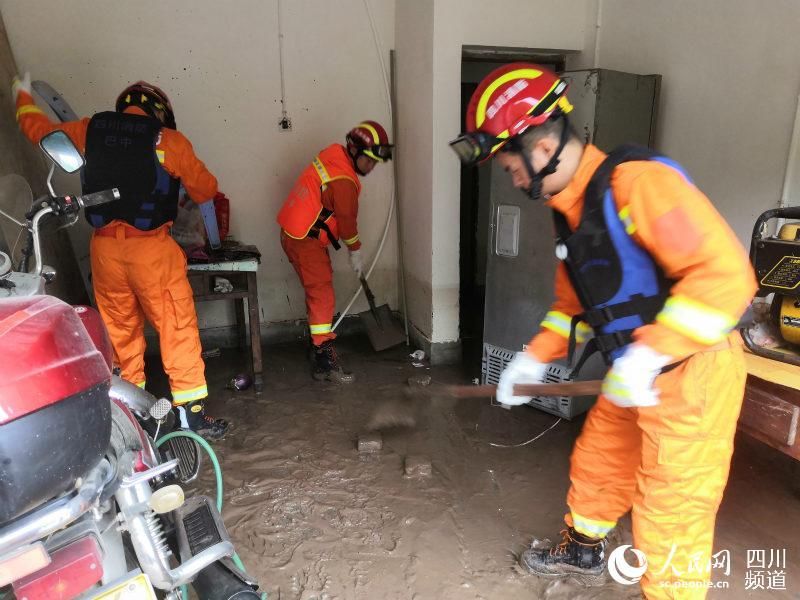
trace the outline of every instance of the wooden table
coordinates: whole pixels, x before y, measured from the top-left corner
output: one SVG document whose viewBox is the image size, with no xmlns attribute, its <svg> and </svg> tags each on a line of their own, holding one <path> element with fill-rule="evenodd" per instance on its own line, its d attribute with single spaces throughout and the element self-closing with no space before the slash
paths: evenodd
<svg viewBox="0 0 800 600">
<path fill-rule="evenodd" d="M 800 436 L 798 432 L 800 425 L 800 367 L 782 363 L 748 353 L 746 355 L 748 374 L 739 426 L 742 431 L 778 450 L 800 461 Z"/>
<path fill-rule="evenodd" d="M 203 264 L 189 264 L 188 278 L 193 290 L 195 302 L 227 300 L 235 300 L 237 329 L 240 345 L 245 345 L 249 336 L 251 367 L 255 391 L 260 392 L 263 388 L 263 369 L 260 333 L 260 317 L 257 284 L 258 261 L 255 259 Z M 233 292 L 216 292 L 214 288 L 217 277 L 226 278 L 233 286 Z M 245 315 L 245 300 L 247 304 L 249 331 L 247 331 Z"/>
</svg>

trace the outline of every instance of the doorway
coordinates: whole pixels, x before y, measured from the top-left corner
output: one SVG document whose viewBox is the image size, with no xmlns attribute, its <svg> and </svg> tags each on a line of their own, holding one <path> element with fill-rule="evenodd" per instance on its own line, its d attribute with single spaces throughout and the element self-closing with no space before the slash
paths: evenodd
<svg viewBox="0 0 800 600">
<path fill-rule="evenodd" d="M 459 328 L 465 374 L 471 378 L 480 378 L 483 342 L 486 282 L 486 268 L 490 242 L 492 168 L 490 161 L 475 168 L 462 166 L 460 179 Z M 548 66 L 557 71 L 563 71 L 565 67 L 565 55 L 524 49 L 465 46 L 462 50 L 461 85 L 461 123 L 463 127 L 470 98 L 483 78 L 496 68 L 511 62 L 525 61 Z"/>
</svg>

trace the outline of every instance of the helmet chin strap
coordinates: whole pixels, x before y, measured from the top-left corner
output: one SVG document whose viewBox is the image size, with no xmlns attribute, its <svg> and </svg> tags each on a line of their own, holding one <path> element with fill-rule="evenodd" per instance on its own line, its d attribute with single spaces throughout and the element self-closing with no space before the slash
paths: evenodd
<svg viewBox="0 0 800 600">
<path fill-rule="evenodd" d="M 541 199 L 543 179 L 556 171 L 560 161 L 560 156 L 569 138 L 569 130 L 567 116 L 562 114 L 559 118 L 563 120 L 563 124 L 560 136 L 559 146 L 549 161 L 538 173 L 534 170 L 530 157 L 530 153 L 525 150 L 519 141 L 519 137 L 513 138 L 510 143 L 510 151 L 518 153 L 521 157 L 531 181 L 531 185 L 527 191 L 528 196 L 533 200 L 537 200 Z"/>
<path fill-rule="evenodd" d="M 361 176 L 366 176 L 369 174 L 362 171 L 358 164 L 358 158 L 363 155 L 363 151 L 359 148 L 357 148 L 354 156 L 348 148 L 348 153 L 352 161 L 354 169 Z"/>
<path fill-rule="evenodd" d="M 361 169 L 357 161 L 360 156 L 364 155 L 363 152 L 359 151 L 356 155 L 353 160 L 354 162 L 354 167 L 357 173 L 362 176 L 367 176 L 368 174 Z"/>
</svg>

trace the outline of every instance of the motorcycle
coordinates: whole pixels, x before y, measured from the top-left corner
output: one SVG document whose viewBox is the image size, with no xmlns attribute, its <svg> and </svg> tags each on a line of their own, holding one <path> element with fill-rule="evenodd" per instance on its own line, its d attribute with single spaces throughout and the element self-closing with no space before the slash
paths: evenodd
<svg viewBox="0 0 800 600">
<path fill-rule="evenodd" d="M 90 307 L 71 306 L 46 293 L 46 285 L 56 274 L 42 263 L 41 232 L 42 220 L 53 215 L 72 225 L 84 207 L 120 200 L 118 189 L 80 196 L 57 196 L 51 183 L 56 165 L 68 174 L 79 171 L 85 162 L 66 134 L 56 131 L 43 138 L 40 145 L 52 163 L 47 181 L 49 195 L 34 201 L 24 221 L 1 210 L 0 215 L 17 225 L 17 237 L 5 222 L 6 239 L 27 238 L 15 271 L 11 260 L 17 248 L 0 247 L 0 443 L 0 600 L 78 599 L 188 599 L 188 583 L 201 600 L 261 599 L 257 583 L 245 573 L 220 516 L 222 493 L 218 486 L 217 503 L 202 495 L 187 497 L 182 486 L 196 477 L 200 467 L 198 445 L 209 453 L 221 487 L 219 466 L 208 443 L 191 432 L 179 429 L 169 400 L 160 399 L 112 374 L 112 348 L 99 314 Z M 18 176 L 0 180 L 0 199 L 9 185 L 26 198 Z"/>
</svg>

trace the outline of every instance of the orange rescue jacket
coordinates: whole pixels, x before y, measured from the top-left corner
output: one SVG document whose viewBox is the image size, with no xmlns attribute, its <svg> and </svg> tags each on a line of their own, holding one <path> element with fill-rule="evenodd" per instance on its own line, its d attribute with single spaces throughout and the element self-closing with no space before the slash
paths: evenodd
<svg viewBox="0 0 800 600">
<path fill-rule="evenodd" d="M 361 190 L 360 181 L 345 147 L 339 144 L 332 144 L 323 150 L 301 174 L 283 204 L 277 216 L 277 222 L 288 236 L 297 239 L 303 239 L 311 233 L 325 245 L 330 241 L 324 229 L 318 229 L 320 223 L 325 223 L 335 238 L 338 238 L 338 228 L 334 211 L 323 208 L 322 193 L 330 182 L 343 179 L 350 180 L 355 186 L 357 195 Z M 345 240 L 349 247 L 353 244 L 349 240 Z"/>
</svg>

